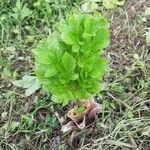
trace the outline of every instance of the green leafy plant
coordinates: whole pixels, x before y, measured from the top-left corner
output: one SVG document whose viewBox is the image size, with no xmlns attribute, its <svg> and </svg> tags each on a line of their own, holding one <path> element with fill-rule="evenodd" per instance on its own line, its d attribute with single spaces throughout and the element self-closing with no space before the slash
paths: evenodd
<svg viewBox="0 0 150 150">
<path fill-rule="evenodd" d="M 77 106 L 74 111 L 77 115 L 78 114 L 82 113 L 86 110 L 84 106 Z"/>
<path fill-rule="evenodd" d="M 27 4 L 22 4 L 24 3 L 19 0 L 17 0 L 16 3 L 16 5 L 13 9 L 13 13 L 10 15 L 20 23 L 27 17 L 29 17 L 32 13 L 32 12 L 27 6 Z"/>
<path fill-rule="evenodd" d="M 83 14 L 72 14 L 67 16 L 66 20 L 61 20 L 57 28 L 57 31 L 52 33 L 48 38 L 40 42 L 35 51 L 35 55 L 36 75 L 43 86 L 44 89 L 53 94 L 52 99 L 54 101 L 57 103 L 61 103 L 64 105 L 68 104 L 68 100 L 76 101 L 84 99 L 88 99 L 92 97 L 96 93 L 99 91 L 100 84 L 99 83 L 107 69 L 108 65 L 107 60 L 102 56 L 103 52 L 103 49 L 107 47 L 109 43 L 109 24 L 106 18 L 101 15 L 102 14 L 96 13 L 93 15 Z"/>
</svg>

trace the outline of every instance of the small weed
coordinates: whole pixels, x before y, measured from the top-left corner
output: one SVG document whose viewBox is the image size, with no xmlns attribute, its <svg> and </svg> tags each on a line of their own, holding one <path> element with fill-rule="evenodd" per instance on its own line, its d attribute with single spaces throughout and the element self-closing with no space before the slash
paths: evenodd
<svg viewBox="0 0 150 150">
<path fill-rule="evenodd" d="M 80 114 L 84 112 L 85 111 L 85 107 L 81 106 L 79 106 L 75 108 L 74 111 L 76 114 Z"/>
</svg>

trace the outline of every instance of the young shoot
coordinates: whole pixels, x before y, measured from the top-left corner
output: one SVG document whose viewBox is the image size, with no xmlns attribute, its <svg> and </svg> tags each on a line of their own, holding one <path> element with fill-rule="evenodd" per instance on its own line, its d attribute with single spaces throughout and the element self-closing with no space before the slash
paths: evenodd
<svg viewBox="0 0 150 150">
<path fill-rule="evenodd" d="M 102 54 L 104 49 L 108 46 L 109 42 L 109 24 L 106 18 L 99 13 L 96 13 L 93 15 L 79 13 L 75 14 L 68 15 L 65 20 L 61 20 L 55 32 L 54 32 L 48 37 L 39 43 L 35 51 L 35 57 L 36 75 L 46 91 L 52 93 L 52 99 L 54 102 L 62 104 L 63 106 L 68 104 L 69 100 L 74 102 L 89 99 L 99 91 L 100 82 L 104 74 L 106 73 L 108 65 L 107 61 Z"/>
</svg>

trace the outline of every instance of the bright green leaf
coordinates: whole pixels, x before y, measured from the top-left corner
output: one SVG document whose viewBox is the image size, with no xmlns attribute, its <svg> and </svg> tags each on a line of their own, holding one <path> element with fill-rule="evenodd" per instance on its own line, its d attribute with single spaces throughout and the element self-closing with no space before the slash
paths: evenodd
<svg viewBox="0 0 150 150">
<path fill-rule="evenodd" d="M 106 59 L 102 58 L 97 58 L 95 61 L 94 67 L 92 71 L 90 72 L 90 76 L 92 76 L 94 78 L 101 78 L 107 70 L 108 63 Z"/>
<path fill-rule="evenodd" d="M 69 70 L 69 72 L 73 72 L 73 71 L 75 68 L 76 62 L 72 55 L 67 52 L 66 51 L 62 57 L 62 62 L 64 69 Z"/>
<path fill-rule="evenodd" d="M 48 68 L 49 69 L 45 71 L 45 75 L 44 75 L 46 78 L 54 76 L 57 72 L 56 68 L 57 69 L 58 68 L 54 66 L 56 65 L 52 66 L 52 65 Z"/>
<path fill-rule="evenodd" d="M 35 50 L 35 55 L 36 75 L 46 91 L 52 93 L 50 94 L 56 95 L 52 99 L 55 103 L 60 103 L 64 106 L 67 105 L 70 100 L 74 102 L 78 100 L 84 99 L 88 99 L 98 92 L 100 86 L 99 82 L 102 78 L 107 69 L 107 64 L 101 54 L 105 51 L 102 50 L 107 47 L 109 43 L 109 24 L 106 18 L 97 12 L 92 15 L 88 14 L 80 13 L 69 14 L 64 21 L 62 19 L 60 23 L 57 27 L 58 31 L 51 34 L 48 38 L 43 40 L 37 47 Z"/>
</svg>

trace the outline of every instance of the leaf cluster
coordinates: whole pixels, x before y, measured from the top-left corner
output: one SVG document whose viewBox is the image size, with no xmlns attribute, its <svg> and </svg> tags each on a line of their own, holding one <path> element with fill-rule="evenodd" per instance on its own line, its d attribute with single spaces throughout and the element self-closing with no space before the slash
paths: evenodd
<svg viewBox="0 0 150 150">
<path fill-rule="evenodd" d="M 43 86 L 47 91 L 53 94 L 52 100 L 57 103 L 67 104 L 69 100 L 75 101 L 89 98 L 94 95 L 98 91 L 100 86 L 99 83 L 107 69 L 108 64 L 106 59 L 102 56 L 103 52 L 103 49 L 107 47 L 109 43 L 109 24 L 106 18 L 101 15 L 102 14 L 96 13 L 94 15 L 84 14 L 72 14 L 67 16 L 66 20 L 61 20 L 58 26 L 58 30 L 54 32 L 46 39 L 40 42 L 35 51 L 35 55 L 36 75 Z"/>
</svg>

